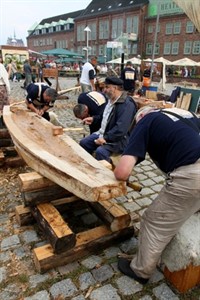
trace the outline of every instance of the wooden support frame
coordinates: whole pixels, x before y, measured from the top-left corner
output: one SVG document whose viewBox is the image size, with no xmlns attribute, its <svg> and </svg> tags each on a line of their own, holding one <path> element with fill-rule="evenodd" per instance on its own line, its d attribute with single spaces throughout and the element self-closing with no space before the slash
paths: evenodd
<svg viewBox="0 0 200 300">
<path fill-rule="evenodd" d="M 75 247 L 69 250 L 59 254 L 55 254 L 51 245 L 49 244 L 33 249 L 34 260 L 37 271 L 42 273 L 52 268 L 60 266 L 72 262 L 85 256 L 90 254 L 95 253 L 100 250 L 111 245 L 120 239 L 120 241 L 130 238 L 134 234 L 134 230 L 133 226 L 129 227 L 113 233 L 112 231 L 107 228 L 107 226 L 103 225 L 87 231 L 77 234 L 76 238 L 76 242 Z"/>
<path fill-rule="evenodd" d="M 115 241 L 120 238 L 120 240 L 125 239 L 133 235 L 134 231 L 132 224 L 133 220 L 128 212 L 122 206 L 117 204 L 113 199 L 106 201 L 90 203 L 81 199 L 65 190 L 66 197 L 60 199 L 58 191 L 60 187 L 36 172 L 32 172 L 19 175 L 20 187 L 24 198 L 26 199 L 25 204 L 29 206 L 20 206 L 16 207 L 16 219 L 20 225 L 28 225 L 36 220 L 39 227 L 49 242 L 49 244 L 34 249 L 33 252 L 36 269 L 40 272 L 44 272 L 51 268 L 56 267 L 75 260 L 88 254 L 93 253 L 100 249 L 112 244 Z M 69 203 L 72 203 L 77 200 L 76 207 L 82 203 L 86 204 L 97 217 L 101 225 L 91 229 L 85 228 L 85 231 L 75 233 L 70 227 L 70 219 L 65 219 L 61 216 Z M 139 215 L 135 214 L 135 222 L 139 220 Z M 71 205 L 69 205 L 67 212 L 71 209 Z M 47 193 L 48 197 L 43 196 Z M 45 197 L 45 203 L 43 203 Z"/>
</svg>

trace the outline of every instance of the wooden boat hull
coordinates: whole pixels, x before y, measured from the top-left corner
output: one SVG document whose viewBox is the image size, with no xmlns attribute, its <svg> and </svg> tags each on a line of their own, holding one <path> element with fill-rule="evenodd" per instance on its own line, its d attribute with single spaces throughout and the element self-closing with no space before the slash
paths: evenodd
<svg viewBox="0 0 200 300">
<path fill-rule="evenodd" d="M 36 171 L 64 188 L 75 195 L 85 200 L 93 202 L 106 200 L 126 194 L 126 186 L 125 182 L 117 181 L 112 171 L 108 169 L 88 153 L 71 138 L 67 134 L 53 136 L 53 125 L 43 118 L 21 106 L 17 106 L 13 107 L 5 106 L 3 112 L 3 117 L 15 145 L 18 152 L 29 166 Z"/>
</svg>

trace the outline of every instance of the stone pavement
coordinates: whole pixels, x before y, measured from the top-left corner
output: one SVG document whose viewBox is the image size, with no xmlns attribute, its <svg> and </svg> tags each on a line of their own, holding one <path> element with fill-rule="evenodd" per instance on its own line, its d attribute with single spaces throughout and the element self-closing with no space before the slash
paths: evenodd
<svg viewBox="0 0 200 300">
<path fill-rule="evenodd" d="M 36 225 L 32 225 L 20 227 L 16 221 L 15 216 L 15 207 L 23 203 L 19 189 L 17 178 L 17 174 L 25 172 L 28 167 L 22 167 L 12 170 L 3 168 L 0 173 L 0 201 L 1 205 L 0 210 L 0 233 L 1 237 L 0 244 L 0 300 L 61 300 L 65 299 L 76 300 L 82 300 L 86 299 L 93 300 L 152 300 L 156 299 L 163 300 L 177 300 L 179 299 L 200 300 L 200 289 L 197 288 L 184 295 L 180 295 L 174 288 L 167 283 L 161 271 L 156 270 L 149 283 L 144 286 L 129 278 L 118 271 L 117 266 L 117 254 L 121 252 L 129 254 L 135 253 L 137 249 L 137 235 L 124 242 L 121 242 L 87 257 L 81 258 L 76 261 L 48 271 L 44 274 L 40 274 L 36 271 L 33 260 L 32 249 L 45 243 Z M 116 202 L 121 204 L 129 211 L 131 215 L 136 212 L 141 216 L 144 211 L 155 198 L 162 187 L 164 179 L 162 175 L 151 160 L 147 156 L 147 159 L 135 168 L 131 180 L 137 180 L 144 186 L 140 193 L 129 188 L 126 196 L 117 198 Z M 66 100 L 56 101 L 55 106 L 55 110 L 61 123 L 65 126 L 80 126 L 80 123 L 73 116 L 71 109 L 76 101 L 77 95 L 69 94 L 70 99 Z M 12 83 L 12 97 L 19 101 L 24 100 L 24 90 L 20 88 L 21 83 Z M 89 223 L 95 222 L 94 215 L 86 215 L 85 212 L 80 212 L 80 219 Z M 67 88 L 75 85 L 75 80 L 62 78 L 61 85 L 62 88 Z M 135 224 L 136 232 L 139 230 L 139 223 Z M 79 139 L 77 135 L 73 138 Z"/>
</svg>

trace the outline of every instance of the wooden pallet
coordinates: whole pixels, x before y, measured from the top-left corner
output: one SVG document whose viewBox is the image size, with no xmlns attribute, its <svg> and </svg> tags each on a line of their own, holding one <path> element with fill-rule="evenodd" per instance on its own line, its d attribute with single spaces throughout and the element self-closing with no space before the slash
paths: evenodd
<svg viewBox="0 0 200 300">
<path fill-rule="evenodd" d="M 22 166 L 26 163 L 21 159 L 23 158 L 19 157 L 17 152 L 14 146 L 10 135 L 7 129 L 8 128 L 3 127 L 1 128 L 0 129 L 0 166 L 15 167 Z"/>
<path fill-rule="evenodd" d="M 40 175 L 36 172 L 32 172 L 19 175 L 20 188 L 24 198 L 26 206 L 21 205 L 16 207 L 16 219 L 20 225 L 27 225 L 36 221 L 44 236 L 49 242 L 48 244 L 33 250 L 34 258 L 36 269 L 40 272 L 44 272 L 51 268 L 59 266 L 75 260 L 88 254 L 93 253 L 100 249 L 112 244 L 116 240 L 123 240 L 133 235 L 134 230 L 131 224 L 133 221 L 137 222 L 139 218 L 137 214 L 131 217 L 129 213 L 121 206 L 116 203 L 113 199 L 100 202 L 91 203 L 83 200 L 63 189 L 58 194 L 59 187 L 48 179 Z M 71 210 L 76 210 L 81 205 L 86 205 L 89 210 L 97 216 L 99 222 L 95 228 L 87 228 L 80 232 L 75 232 L 70 225 L 71 218 L 65 219 L 62 214 L 67 210 L 70 210 L 70 205 L 76 207 Z M 63 197 L 59 197 L 63 192 Z M 46 195 L 48 192 L 48 198 Z"/>
</svg>

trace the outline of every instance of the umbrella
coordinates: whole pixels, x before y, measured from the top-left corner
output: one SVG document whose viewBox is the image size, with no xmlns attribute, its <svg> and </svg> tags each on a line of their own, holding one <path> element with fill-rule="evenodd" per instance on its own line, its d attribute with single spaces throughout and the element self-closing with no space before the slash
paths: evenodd
<svg viewBox="0 0 200 300">
<path fill-rule="evenodd" d="M 127 61 L 131 61 L 133 65 L 134 64 L 138 64 L 137 65 L 141 64 L 141 59 L 137 58 L 138 57 L 134 57 L 130 59 Z"/>
<path fill-rule="evenodd" d="M 121 64 L 121 58 L 119 58 L 106 62 L 106 64 Z M 124 60 L 124 63 L 128 62 L 126 61 L 128 60 Z"/>
<path fill-rule="evenodd" d="M 171 65 L 182 66 L 198 66 L 198 63 L 197 62 L 192 60 L 188 58 L 184 58 L 171 62 Z"/>
<path fill-rule="evenodd" d="M 74 52 L 61 48 L 54 48 L 56 49 L 45 50 L 47 51 L 43 51 L 40 53 L 45 54 L 51 56 L 59 56 L 71 58 L 83 58 L 83 55 L 82 55 L 78 53 Z"/>
<path fill-rule="evenodd" d="M 168 65 L 172 64 L 172 62 L 162 57 L 158 57 L 160 58 L 156 58 L 155 57 L 154 62 L 158 63 L 162 63 L 166 65 Z"/>
</svg>

